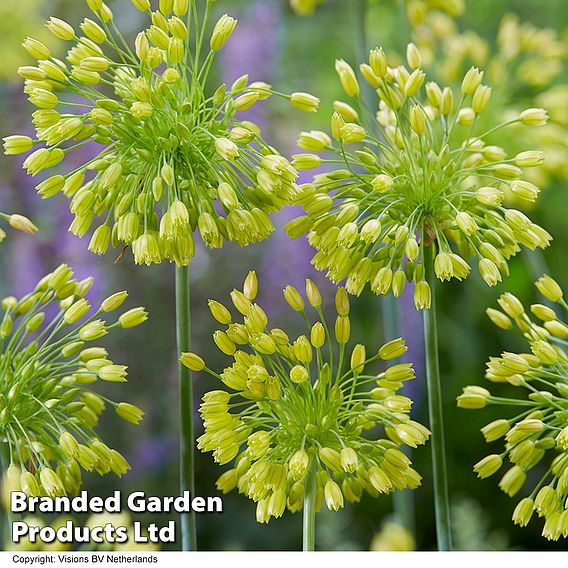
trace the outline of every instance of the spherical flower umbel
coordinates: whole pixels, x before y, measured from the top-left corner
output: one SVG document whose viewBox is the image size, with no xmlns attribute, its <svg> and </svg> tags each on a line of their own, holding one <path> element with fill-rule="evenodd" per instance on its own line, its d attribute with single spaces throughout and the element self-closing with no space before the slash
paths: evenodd
<svg viewBox="0 0 568 568">
<path fill-rule="evenodd" d="M 535 514 L 544 518 L 543 536 L 550 540 L 568 536 L 568 357 L 565 351 L 568 329 L 565 317 L 557 313 L 568 310 L 561 288 L 551 277 L 544 276 L 535 283 L 539 291 L 550 303 L 556 303 L 558 307 L 538 303 L 531 305 L 528 311 L 513 294 L 503 294 L 499 300 L 501 310 L 489 309 L 488 314 L 492 321 L 502 329 L 515 331 L 527 341 L 529 349 L 521 353 L 503 352 L 500 357 L 492 357 L 487 365 L 486 378 L 495 383 L 507 383 L 516 387 L 519 396 L 514 398 L 495 397 L 486 389 L 476 386 L 465 387 L 463 394 L 458 397 L 458 407 L 477 409 L 490 405 L 510 406 L 512 416 L 492 421 L 481 430 L 488 443 L 504 439 L 504 448 L 480 460 L 474 468 L 480 478 L 491 476 L 501 469 L 506 458 L 512 465 L 499 481 L 499 488 L 513 498 L 528 484 L 533 489 L 520 500 L 513 513 L 513 521 L 520 526 L 526 526 Z"/>
<path fill-rule="evenodd" d="M 401 448 L 404 444 L 414 447 L 425 443 L 430 434 L 427 428 L 408 417 L 413 401 L 399 393 L 405 382 L 414 378 L 412 364 L 394 364 L 377 373 L 372 367 L 379 361 L 388 362 L 401 356 L 406 350 L 403 339 L 394 339 L 368 355 L 363 344 L 348 347 L 350 336 L 349 301 L 345 289 L 339 287 L 336 299 L 337 317 L 333 328 L 328 325 L 321 309 L 321 294 L 309 279 L 306 283 L 306 300 L 292 285 L 285 288 L 284 297 L 291 308 L 305 319 L 307 332 L 292 340 L 283 329 L 269 327 L 268 315 L 255 303 L 256 287 L 232 291 L 231 299 L 243 322 L 237 321 L 228 309 L 218 302 L 210 301 L 212 316 L 227 327 L 214 333 L 214 340 L 221 351 L 235 360 L 219 374 L 208 368 L 203 358 L 191 353 L 182 354 L 181 361 L 192 370 L 204 370 L 222 382 L 229 390 L 214 390 L 205 394 L 200 409 L 206 431 L 198 440 L 198 449 L 212 453 L 216 462 L 222 465 L 233 462 L 232 468 L 223 473 L 216 483 L 220 491 L 228 492 L 236 488 L 257 503 L 257 521 L 264 523 L 283 515 L 286 509 L 293 512 L 302 510 L 306 479 L 312 474 L 316 477 L 316 504 L 319 509 L 324 500 L 330 511 L 344 507 L 344 500 L 358 502 L 364 491 L 373 496 L 405 488 L 417 488 L 422 480 Z M 256 279 L 253 272 L 246 280 Z"/>
<path fill-rule="evenodd" d="M 505 149 L 485 143 L 490 134 L 516 124 L 535 125 L 546 123 L 547 115 L 543 109 L 529 109 L 509 121 L 494 124 L 488 129 L 478 129 L 477 117 L 490 105 L 491 89 L 482 83 L 484 73 L 472 67 L 463 78 L 460 93 L 426 80 L 426 74 L 420 67 L 421 56 L 415 45 L 409 44 L 407 52 L 408 66 L 390 67 L 382 48 L 370 52 L 369 64 L 361 64 L 361 73 L 379 96 L 379 110 L 375 117 L 361 100 L 359 83 L 355 73 L 346 61 L 337 61 L 336 68 L 345 91 L 356 100 L 357 109 L 343 102 L 337 102 L 330 126 L 335 143 L 325 134 L 304 133 L 298 142 L 300 147 L 314 149 L 314 140 L 320 140 L 319 152 L 328 151 L 336 156 L 318 161 L 339 168 L 315 175 L 314 182 L 301 186 L 295 202 L 303 206 L 306 214 L 290 222 L 286 228 L 292 238 L 309 233 L 309 241 L 318 250 L 312 261 L 317 270 L 326 270 L 329 278 L 336 282 L 346 281 L 346 289 L 353 294 L 360 294 L 368 283 L 376 294 L 401 294 L 407 280 L 416 282 L 415 303 L 420 310 L 430 306 L 430 288 L 424 277 L 425 248 L 433 246 L 434 270 L 440 280 L 465 279 L 470 273 L 469 259 L 476 256 L 480 274 L 489 286 L 496 285 L 508 271 L 508 259 L 525 246 L 531 249 L 548 246 L 551 236 L 520 211 L 502 208 L 505 187 L 536 200 L 538 188 L 523 178 L 525 168 L 538 165 L 542 160 L 540 153 L 530 150 L 509 158 Z M 303 153 L 295 157 L 295 166 L 317 163 Z"/>
<path fill-rule="evenodd" d="M 73 271 L 66 265 L 61 265 L 38 283 L 34 290 L 21 298 L 7 297 L 1 302 L 0 345 L 0 438 L 9 459 L 2 483 L 2 496 L 9 499 L 9 492 L 22 490 L 31 496 L 76 494 L 81 486 L 81 469 L 95 471 L 101 475 L 111 472 L 121 477 L 131 467 L 120 453 L 106 445 L 95 432 L 99 417 L 108 405 L 125 421 L 137 424 L 144 414 L 139 408 L 126 402 L 117 403 L 95 392 L 91 387 L 99 380 L 116 383 L 126 381 L 127 367 L 113 362 L 105 348 L 98 346 L 95 342 L 117 328 L 126 328 L 143 323 L 148 315 L 141 307 L 124 312 L 115 323 L 108 323 L 104 316 L 120 307 L 127 297 L 126 291 L 109 297 L 93 314 L 85 297 L 93 283 L 92 277 L 79 281 L 73 279 Z"/>
<path fill-rule="evenodd" d="M 232 85 L 210 89 L 210 72 L 217 53 L 227 41 L 238 22 L 224 14 L 209 35 L 204 28 L 212 2 L 203 0 L 203 22 L 188 14 L 189 2 L 160 2 L 159 9 L 151 12 L 152 2 L 132 2 L 139 9 L 146 12 L 150 21 L 131 47 L 116 28 L 111 10 L 102 2 L 88 2 L 95 18 L 86 18 L 77 29 L 60 19 L 51 18 L 46 25 L 55 36 L 71 44 L 64 62 L 53 57 L 46 46 L 30 38 L 23 45 L 38 63 L 20 68 L 29 99 L 38 109 L 32 114 L 37 137 L 11 136 L 5 139 L 6 154 L 16 154 L 31 151 L 23 165 L 32 176 L 57 167 L 57 173 L 38 184 L 37 191 L 45 199 L 61 193 L 70 200 L 70 211 L 76 216 L 69 229 L 81 238 L 94 226 L 89 249 L 101 255 L 111 246 L 131 246 L 136 263 L 155 264 L 165 259 L 187 266 L 194 253 L 193 232 L 197 230 L 208 247 L 219 248 L 226 239 L 244 246 L 268 237 L 274 229 L 268 215 L 291 201 L 297 173 L 289 162 L 264 141 L 257 125 L 237 119 L 237 113 L 274 94 L 269 84 L 260 82 L 250 83 L 245 74 Z M 283 95 L 276 94 L 302 110 L 314 111 L 318 100 L 306 94 Z M 73 160 L 76 149 L 92 141 L 99 145 L 98 155 L 77 165 Z"/>
</svg>

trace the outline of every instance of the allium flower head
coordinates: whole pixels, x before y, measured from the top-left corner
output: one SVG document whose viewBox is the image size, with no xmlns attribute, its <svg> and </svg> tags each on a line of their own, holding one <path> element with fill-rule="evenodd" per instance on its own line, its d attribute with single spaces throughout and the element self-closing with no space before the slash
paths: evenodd
<svg viewBox="0 0 568 568">
<path fill-rule="evenodd" d="M 494 397 L 487 389 L 477 386 L 468 386 L 458 398 L 458 406 L 469 409 L 479 409 L 489 405 L 509 406 L 512 410 L 507 417 L 493 421 L 481 429 L 487 443 L 504 440 L 504 450 L 485 457 L 475 465 L 474 469 L 482 479 L 495 474 L 507 459 L 512 465 L 499 481 L 499 487 L 512 498 L 528 486 L 532 488 L 518 504 L 513 514 L 514 523 L 525 527 L 535 513 L 544 519 L 543 536 L 550 540 L 568 536 L 568 357 L 565 350 L 568 328 L 565 317 L 568 308 L 559 285 L 550 277 L 544 276 L 535 283 L 539 291 L 548 301 L 548 305 L 538 303 L 525 310 L 522 303 L 512 294 L 503 294 L 499 300 L 500 310 L 488 308 L 488 315 L 495 324 L 502 329 L 515 331 L 527 341 L 528 350 L 522 353 L 503 352 L 500 357 L 492 357 L 487 365 L 486 378 L 495 383 L 507 383 L 517 388 L 518 396 L 514 398 Z"/>
<path fill-rule="evenodd" d="M 210 308 L 215 319 L 227 327 L 214 333 L 214 340 L 220 350 L 235 360 L 219 374 L 207 368 L 203 359 L 192 353 L 182 354 L 181 361 L 192 370 L 204 370 L 222 382 L 229 390 L 215 390 L 205 394 L 200 409 L 206 431 L 198 440 L 198 449 L 213 453 L 215 461 L 222 465 L 233 461 L 233 466 L 218 479 L 217 486 L 223 493 L 236 489 L 257 503 L 257 520 L 263 523 L 283 515 L 286 508 L 293 512 L 302 509 L 307 473 L 315 474 L 317 482 L 317 507 L 324 501 L 330 510 L 338 510 L 347 501 L 358 502 L 365 490 L 373 496 L 398 489 L 419 487 L 421 478 L 400 448 L 404 444 L 415 447 L 426 442 L 430 434 L 426 428 L 408 417 L 413 401 L 399 393 L 405 382 L 415 377 L 411 364 L 395 364 L 378 373 L 371 370 L 373 362 L 395 360 L 407 350 L 404 341 L 396 338 L 369 355 L 362 344 L 348 347 L 350 336 L 349 301 L 345 289 L 338 289 L 336 300 L 337 318 L 333 327 L 328 326 L 321 309 L 321 295 L 312 281 L 306 281 L 306 300 L 292 285 L 285 288 L 284 297 L 291 308 L 304 318 L 307 326 L 306 333 L 292 340 L 283 329 L 269 327 L 268 315 L 254 301 L 257 287 L 246 284 L 256 277 L 251 273 L 242 292 L 235 289 L 230 296 L 242 322 L 237 321 L 226 307 L 211 299 Z"/>
<path fill-rule="evenodd" d="M 529 149 L 509 158 L 506 149 L 485 143 L 488 135 L 517 124 L 535 126 L 546 123 L 547 113 L 542 109 L 527 109 L 509 121 L 492 124 L 489 130 L 478 128 L 478 117 L 490 106 L 491 89 L 482 83 L 484 72 L 472 67 L 464 76 L 459 93 L 426 80 L 426 74 L 421 68 L 421 55 L 415 44 L 409 44 L 407 51 L 408 67 L 391 68 L 382 49 L 372 50 L 368 64 L 361 65 L 361 74 L 375 90 L 379 99 L 378 111 L 375 116 L 361 100 L 359 82 L 352 67 L 341 59 L 335 63 L 344 91 L 355 99 L 358 109 L 337 100 L 330 127 L 335 142 L 324 132 L 301 133 L 298 143 L 300 147 L 311 152 L 330 152 L 336 155 L 327 160 L 311 153 L 296 155 L 294 162 L 297 168 L 313 168 L 325 162 L 338 168 L 315 176 L 313 183 L 303 185 L 295 200 L 307 213 L 288 224 L 287 229 L 292 238 L 308 233 L 310 242 L 318 251 L 313 260 L 313 265 L 337 283 L 347 278 L 346 287 L 351 294 L 360 294 L 368 282 L 375 293 L 400 295 L 407 280 L 416 282 L 415 301 L 418 308 L 429 308 L 430 288 L 424 277 L 424 252 L 427 247 L 434 247 L 434 269 L 440 280 L 465 279 L 471 271 L 467 259 L 477 257 L 481 275 L 488 285 L 496 285 L 508 271 L 507 260 L 525 246 L 531 249 L 548 246 L 551 236 L 519 211 L 502 207 L 505 188 L 534 200 L 539 188 L 523 179 L 525 168 L 536 167 L 543 161 L 542 153 Z"/>
<path fill-rule="evenodd" d="M 141 307 L 124 312 L 116 322 L 108 323 L 103 315 L 118 309 L 127 297 L 127 292 L 120 292 L 106 299 L 94 313 L 89 313 L 91 307 L 85 297 L 93 282 L 92 277 L 78 282 L 73 277 L 73 272 L 67 265 L 62 265 L 41 280 L 33 291 L 21 298 L 7 297 L 1 302 L 2 316 L 0 326 L 0 436 L 11 461 L 2 482 L 2 496 L 9 499 L 9 491 L 23 490 L 30 496 L 46 495 L 53 496 L 77 493 L 81 484 L 81 468 L 103 475 L 111 471 L 120 477 L 130 468 L 123 456 L 105 444 L 95 432 L 101 414 L 107 405 L 111 406 L 121 418 L 136 425 L 145 413 L 127 402 L 116 403 L 94 392 L 91 387 L 99 380 L 107 382 L 126 382 L 127 367 L 110 361 L 106 348 L 97 346 L 95 342 L 116 328 L 129 328 L 144 322 L 148 315 Z"/>
<path fill-rule="evenodd" d="M 81 238 L 95 225 L 89 249 L 102 255 L 110 246 L 131 245 L 136 263 L 158 263 L 165 259 L 187 266 L 194 253 L 193 231 L 198 230 L 207 246 L 218 249 L 226 239 L 244 246 L 267 237 L 274 230 L 268 215 L 290 202 L 297 174 L 286 159 L 265 143 L 256 125 L 238 120 L 235 114 L 274 94 L 270 86 L 262 82 L 250 83 L 245 74 L 232 85 L 210 89 L 210 72 L 215 59 L 233 31 L 238 21 L 224 14 L 209 35 L 205 29 L 211 1 L 159 2 L 159 9 L 151 11 L 152 3 L 148 0 L 132 2 L 149 16 L 148 26 L 130 46 L 114 25 L 112 13 L 102 1 L 87 1 L 94 14 L 81 23 L 78 30 L 60 19 L 51 18 L 46 25 L 55 36 L 70 43 L 65 62 L 54 58 L 46 46 L 30 38 L 23 43 L 38 65 L 19 68 L 29 99 L 37 108 L 33 115 L 37 139 L 16 135 L 4 139 L 8 155 L 34 150 L 25 160 L 24 166 L 31 175 L 59 166 L 57 174 L 42 181 L 36 189 L 44 199 L 60 193 L 70 199 L 70 211 L 76 216 L 69 230 Z M 298 108 L 315 111 L 319 100 L 305 93 L 277 94 Z M 79 165 L 71 165 L 76 149 L 94 140 L 101 148 L 97 156 Z"/>
</svg>

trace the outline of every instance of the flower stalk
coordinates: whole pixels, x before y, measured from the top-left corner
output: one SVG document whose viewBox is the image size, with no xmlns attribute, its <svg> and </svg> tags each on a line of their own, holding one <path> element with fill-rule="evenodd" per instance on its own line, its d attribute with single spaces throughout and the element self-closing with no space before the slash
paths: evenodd
<svg viewBox="0 0 568 568">
<path fill-rule="evenodd" d="M 194 441 L 193 408 L 193 388 L 191 371 L 180 362 L 178 366 L 180 417 L 180 496 L 187 490 L 193 497 L 195 490 Z M 188 267 L 176 267 L 176 314 L 177 336 L 177 352 L 189 351 L 191 342 L 190 325 L 190 272 Z M 182 551 L 193 551 L 197 550 L 195 511 L 181 514 L 181 535 Z"/>
<path fill-rule="evenodd" d="M 449 499 L 446 462 L 442 396 L 439 361 L 436 302 L 436 278 L 434 272 L 434 249 L 433 245 L 426 248 L 424 252 L 427 257 L 425 264 L 425 273 L 426 279 L 431 289 L 431 308 L 424 311 L 424 327 L 429 415 L 429 426 L 432 433 L 431 445 L 434 483 L 434 493 L 438 550 L 443 551 L 451 550 L 451 531 Z"/>
<path fill-rule="evenodd" d="M 316 467 L 311 466 L 306 478 L 305 489 L 303 519 L 303 552 L 311 552 L 315 551 L 315 528 L 316 498 L 317 489 L 316 480 Z"/>
</svg>

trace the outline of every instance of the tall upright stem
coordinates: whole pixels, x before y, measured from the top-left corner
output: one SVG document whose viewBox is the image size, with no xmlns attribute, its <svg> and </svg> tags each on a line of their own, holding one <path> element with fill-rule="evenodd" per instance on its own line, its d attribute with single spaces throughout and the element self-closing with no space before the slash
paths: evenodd
<svg viewBox="0 0 568 568">
<path fill-rule="evenodd" d="M 305 480 L 305 488 L 303 514 L 303 551 L 306 552 L 315 551 L 315 535 L 316 491 L 316 469 L 313 463 L 310 467 Z"/>
<path fill-rule="evenodd" d="M 426 361 L 428 399 L 430 428 L 432 435 L 431 445 L 432 451 L 433 475 L 435 508 L 438 549 L 442 551 L 451 550 L 451 536 L 450 513 L 446 463 L 442 397 L 439 362 L 436 303 L 436 288 L 437 284 L 434 272 L 434 245 L 425 248 L 425 269 L 426 279 L 430 285 L 432 300 L 430 310 L 424 310 L 424 326 Z"/>
<path fill-rule="evenodd" d="M 0 525 L 0 537 L 2 538 L 1 542 L 7 543 L 10 542 L 11 536 L 12 515 L 9 505 L 5 507 L 0 507 L 0 512 L 2 513 L 2 517 Z M 5 475 L 10 464 L 10 450 L 7 442 L 4 443 L 0 442 L 0 478 Z"/>
<path fill-rule="evenodd" d="M 191 371 L 180 363 L 178 367 L 179 385 L 180 431 L 180 496 L 185 491 L 189 491 L 192 498 L 195 491 L 194 442 L 193 409 L 193 395 Z M 190 351 L 190 276 L 188 267 L 176 267 L 176 319 L 177 341 L 177 354 Z M 196 520 L 195 511 L 181 514 L 181 533 L 182 551 L 193 551 L 197 550 L 196 535 Z"/>
</svg>

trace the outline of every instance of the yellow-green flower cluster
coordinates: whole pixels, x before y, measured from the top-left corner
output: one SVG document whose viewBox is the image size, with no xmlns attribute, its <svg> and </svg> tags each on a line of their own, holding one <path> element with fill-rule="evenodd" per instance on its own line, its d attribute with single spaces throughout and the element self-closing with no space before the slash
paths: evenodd
<svg viewBox="0 0 568 568">
<path fill-rule="evenodd" d="M 508 259 L 519 251 L 522 244 L 531 249 L 547 247 L 552 237 L 520 211 L 501 207 L 506 189 L 534 201 L 539 193 L 538 187 L 523 179 L 527 168 L 538 167 L 545 159 L 541 152 L 529 148 L 510 157 L 505 148 L 486 143 L 489 136 L 514 125 L 537 126 L 547 123 L 547 112 L 539 108 L 526 109 L 513 118 L 481 128 L 478 119 L 490 105 L 492 90 L 483 83 L 483 72 L 473 67 L 464 75 L 459 92 L 426 79 L 418 48 L 410 43 L 407 50 L 408 66 L 390 67 L 382 49 L 372 50 L 368 63 L 360 65 L 361 75 L 373 87 L 379 99 L 378 112 L 373 115 L 361 98 L 361 87 L 354 71 L 346 61 L 338 60 L 335 65 L 344 90 L 355 100 L 357 108 L 337 100 L 331 122 L 332 138 L 322 131 L 303 132 L 298 139 L 298 146 L 309 153 L 294 155 L 294 165 L 300 169 L 314 168 L 324 164 L 338 168 L 315 175 L 313 182 L 302 186 L 295 200 L 307 212 L 288 224 L 287 229 L 292 239 L 309 232 L 310 243 L 318 250 L 312 261 L 317 270 L 326 270 L 329 278 L 338 283 L 345 279 L 349 293 L 360 294 L 368 282 L 375 293 L 400 295 L 407 281 L 415 281 L 415 303 L 420 310 L 430 306 L 430 288 L 424 277 L 424 252 L 427 247 L 435 247 L 435 273 L 441 280 L 464 279 L 470 274 L 469 258 L 476 257 L 481 275 L 488 285 L 496 285 L 508 271 Z M 311 152 L 331 152 L 326 160 Z"/>
<path fill-rule="evenodd" d="M 264 141 L 256 125 L 238 119 L 235 114 L 274 94 L 270 86 L 262 82 L 250 83 L 245 74 L 232 85 L 210 89 L 210 72 L 216 57 L 238 22 L 224 14 L 209 35 L 205 32 L 211 1 L 161 0 L 153 12 L 150 0 L 137 0 L 132 3 L 149 17 L 148 27 L 139 34 L 131 47 L 115 27 L 111 10 L 101 0 L 87 0 L 94 18 L 85 18 L 77 29 L 59 18 L 51 18 L 46 25 L 55 36 L 71 44 L 64 62 L 53 57 L 45 45 L 29 37 L 23 44 L 38 64 L 19 68 L 30 102 L 38 108 L 32 115 L 37 139 L 18 135 L 5 138 L 6 154 L 19 154 L 32 150 L 23 165 L 32 176 L 58 166 L 56 175 L 43 180 L 36 189 L 44 199 L 61 193 L 70 200 L 70 211 L 76 216 L 69 229 L 80 238 L 96 225 L 89 247 L 94 253 L 103 254 L 110 246 L 131 245 L 136 263 L 155 264 L 165 259 L 187 266 L 194 253 L 193 231 L 198 230 L 207 246 L 218 249 L 226 239 L 244 246 L 268 237 L 274 229 L 268 215 L 291 201 L 297 173 L 289 162 Z M 305 112 L 317 109 L 318 100 L 307 93 L 277 94 Z M 98 155 L 76 166 L 77 149 L 93 141 L 99 145 Z"/>
<path fill-rule="evenodd" d="M 513 521 L 520 526 L 526 526 L 535 514 L 544 518 L 543 536 L 550 540 L 568 536 L 568 357 L 565 350 L 568 338 L 568 326 L 565 320 L 565 313 L 561 316 L 558 312 L 568 310 L 561 287 L 550 276 L 544 276 L 535 283 L 539 292 L 548 300 L 547 304 L 533 304 L 528 311 L 514 295 L 507 293 L 499 298 L 500 310 L 489 308 L 487 312 L 492 321 L 502 329 L 515 331 L 527 341 L 529 349 L 522 353 L 503 352 L 500 357 L 492 357 L 487 365 L 486 378 L 495 383 L 507 383 L 516 387 L 519 394 L 518 398 L 502 398 L 493 396 L 487 389 L 477 386 L 468 386 L 458 398 L 458 406 L 469 409 L 479 409 L 489 405 L 502 405 L 516 408 L 516 416 L 493 421 L 481 429 L 488 444 L 504 438 L 504 451 L 489 455 L 477 463 L 474 468 L 480 478 L 487 478 L 500 470 L 506 459 L 511 465 L 499 482 L 499 488 L 513 498 L 527 485 L 531 485 L 530 494 L 521 499 L 513 512 Z"/>
<path fill-rule="evenodd" d="M 225 306 L 211 299 L 209 306 L 215 319 L 227 328 L 214 332 L 214 340 L 221 351 L 235 360 L 219 374 L 207 368 L 205 362 L 196 354 L 184 353 L 180 361 L 194 371 L 204 370 L 222 382 L 229 390 L 215 390 L 205 394 L 200 409 L 206 431 L 198 440 L 198 449 L 212 453 L 216 462 L 223 465 L 233 461 L 233 467 L 221 475 L 217 482 L 219 490 L 226 492 L 236 489 L 257 503 L 257 521 L 263 523 L 282 516 L 286 509 L 294 512 L 302 509 L 307 477 L 316 477 L 316 505 L 318 510 L 324 500 L 330 511 L 344 507 L 344 500 L 358 503 L 364 491 L 373 496 L 405 488 L 417 488 L 422 480 L 401 448 L 405 444 L 414 448 L 425 443 L 430 434 L 427 428 L 409 418 L 412 400 L 399 393 L 405 382 L 414 378 L 412 364 L 395 364 L 378 373 L 371 370 L 371 363 L 396 359 L 406 352 L 403 339 L 395 339 L 369 355 L 362 344 L 348 347 L 350 337 L 349 300 L 345 289 L 339 287 L 336 298 L 337 317 L 333 328 L 328 325 L 321 309 L 321 295 L 313 282 L 306 280 L 307 303 L 299 292 L 290 285 L 283 290 L 288 305 L 303 318 L 307 326 L 306 333 L 292 340 L 283 329 L 269 327 L 268 315 L 254 301 L 257 291 L 256 275 L 250 272 L 242 291 L 233 290 L 231 299 L 242 321 L 237 321 Z"/>
<path fill-rule="evenodd" d="M 461 31 L 450 18 L 438 17 L 430 21 L 428 26 L 415 36 L 429 68 L 443 81 L 452 84 L 458 84 L 464 71 L 472 64 L 487 69 L 487 81 L 496 90 L 492 102 L 483 119 L 485 124 L 489 125 L 500 118 L 511 118 L 523 108 L 518 105 L 543 106 L 550 112 L 551 120 L 546 126 L 527 136 L 525 131 L 519 128 L 500 133 L 494 139 L 502 141 L 502 135 L 506 136 L 506 143 L 498 142 L 512 149 L 522 149 L 527 143 L 536 144 L 545 150 L 547 158 L 542 168 L 530 172 L 529 180 L 542 186 L 550 182 L 550 177 L 564 177 L 568 172 L 568 147 L 565 134 L 568 123 L 565 101 L 568 85 L 558 81 L 566 67 L 567 48 L 553 29 L 541 29 L 529 23 L 521 23 L 516 15 L 507 14 L 500 23 L 494 49 L 487 40 L 471 30 Z"/>
<path fill-rule="evenodd" d="M 11 214 L 11 215 L 0 212 L 0 220 L 6 221 L 11 227 L 15 229 L 29 234 L 33 234 L 37 232 L 38 228 L 33 224 L 33 222 L 26 217 L 18 214 Z M 0 227 L 0 243 L 5 239 L 6 235 L 5 231 Z"/>
<path fill-rule="evenodd" d="M 24 491 L 31 496 L 45 495 L 54 496 L 78 493 L 81 483 L 81 469 L 95 471 L 101 475 L 112 472 L 121 477 L 130 468 L 124 457 L 117 451 L 108 447 L 95 432 L 101 414 L 107 405 L 112 407 L 120 418 L 137 425 L 144 413 L 140 409 L 126 402 L 117 403 L 93 391 L 90 387 L 99 380 L 117 383 L 126 381 L 127 367 L 110 361 L 106 348 L 97 346 L 96 342 L 115 328 L 129 328 L 144 323 L 148 314 L 141 308 L 134 308 L 120 315 L 115 323 L 107 323 L 105 315 L 119 309 L 129 294 L 121 292 L 108 297 L 94 313 L 85 297 L 93 282 L 92 277 L 79 281 L 73 279 L 73 271 L 66 265 L 62 265 L 41 280 L 33 291 L 20 298 L 8 297 L 1 302 L 3 314 L 0 325 L 0 436 L 5 456 L 9 456 L 2 484 L 2 496 L 6 504 L 11 491 Z"/>
<path fill-rule="evenodd" d="M 436 15 L 441 13 L 450 17 L 457 17 L 464 11 L 464 4 L 463 0 L 403 0 L 405 10 L 409 25 L 413 28 L 420 28 L 428 24 L 428 19 L 432 14 Z M 290 0 L 290 6 L 295 13 L 302 16 L 308 16 L 313 14 L 318 6 L 326 1 L 324 0 Z M 394 7 L 395 1 L 396 0 L 390 0 Z"/>
<path fill-rule="evenodd" d="M 459 16 L 464 12 L 465 6 L 464 0 L 405 0 L 405 6 L 408 22 L 415 33 L 429 27 L 431 19 L 440 17 L 450 20 Z"/>
</svg>

